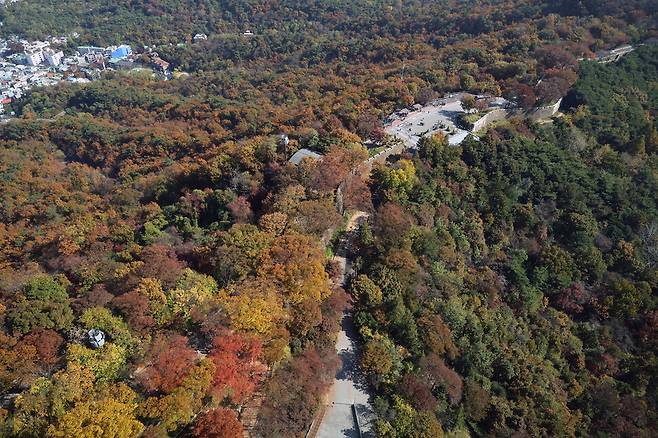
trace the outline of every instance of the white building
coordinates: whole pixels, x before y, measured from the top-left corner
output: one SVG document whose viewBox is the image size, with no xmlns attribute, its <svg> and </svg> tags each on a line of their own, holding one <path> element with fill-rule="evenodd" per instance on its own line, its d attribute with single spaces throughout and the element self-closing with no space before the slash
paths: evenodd
<svg viewBox="0 0 658 438">
<path fill-rule="evenodd" d="M 208 39 L 207 35 L 203 33 L 199 33 L 199 34 L 194 35 L 193 40 L 194 42 L 205 41 Z"/>
<path fill-rule="evenodd" d="M 80 78 L 72 76 L 67 77 L 67 81 L 74 83 L 86 84 L 91 82 L 89 79 L 85 78 Z"/>
<path fill-rule="evenodd" d="M 31 52 L 42 51 L 50 46 L 50 43 L 47 41 L 38 41 L 30 42 L 22 40 L 21 42 L 26 52 Z"/>
<path fill-rule="evenodd" d="M 105 336 L 104 332 L 99 329 L 95 328 L 88 331 L 88 338 L 90 345 L 94 348 L 100 348 L 104 345 L 105 341 Z"/>
<path fill-rule="evenodd" d="M 43 51 L 39 50 L 37 51 L 31 52 L 27 52 L 27 51 L 24 53 L 26 60 L 27 65 L 33 66 L 37 66 L 44 62 L 44 55 Z"/>
<path fill-rule="evenodd" d="M 49 49 L 48 49 L 44 51 L 45 59 L 49 65 L 54 66 L 59 66 L 61 63 L 64 56 L 63 52 L 61 51 L 56 51 Z"/>
<path fill-rule="evenodd" d="M 106 51 L 106 49 L 101 47 L 91 46 L 78 46 L 77 50 L 80 54 L 84 55 L 89 54 L 100 55 L 104 55 Z"/>
<path fill-rule="evenodd" d="M 66 44 L 68 40 L 67 37 L 63 36 L 52 36 L 48 39 L 51 44 L 62 45 Z"/>
</svg>

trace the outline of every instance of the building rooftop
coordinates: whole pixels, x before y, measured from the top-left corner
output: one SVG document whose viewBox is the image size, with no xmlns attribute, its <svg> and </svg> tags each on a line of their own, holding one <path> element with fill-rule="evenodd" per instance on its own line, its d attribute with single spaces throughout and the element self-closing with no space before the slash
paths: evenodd
<svg viewBox="0 0 658 438">
<path fill-rule="evenodd" d="M 321 159 L 322 155 L 307 149 L 303 148 L 294 153 L 288 161 L 290 163 L 297 165 L 306 158 L 309 158 L 315 161 Z"/>
</svg>

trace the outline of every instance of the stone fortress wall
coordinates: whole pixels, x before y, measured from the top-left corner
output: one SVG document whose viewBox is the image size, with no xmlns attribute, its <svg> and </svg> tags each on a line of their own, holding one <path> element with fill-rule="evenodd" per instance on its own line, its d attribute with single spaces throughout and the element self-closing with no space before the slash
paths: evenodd
<svg viewBox="0 0 658 438">
<path fill-rule="evenodd" d="M 499 109 L 491 111 L 474 123 L 471 132 L 474 133 L 485 129 L 493 123 L 497 121 L 504 120 L 513 117 L 521 117 L 526 118 L 532 121 L 536 121 L 549 119 L 554 116 L 558 112 L 562 102 L 561 98 L 554 104 L 535 108 L 529 111 L 526 111 L 518 109 Z"/>
</svg>

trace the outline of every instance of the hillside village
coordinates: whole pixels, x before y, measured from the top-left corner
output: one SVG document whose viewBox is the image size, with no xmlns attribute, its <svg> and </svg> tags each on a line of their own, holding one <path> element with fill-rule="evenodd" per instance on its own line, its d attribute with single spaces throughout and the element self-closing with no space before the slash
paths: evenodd
<svg viewBox="0 0 658 438">
<path fill-rule="evenodd" d="M 139 54 L 135 53 L 129 45 L 124 44 L 106 47 L 79 46 L 71 50 L 69 38 L 64 36 L 54 36 L 41 41 L 30 41 L 13 37 L 6 39 L 0 39 L 0 115 L 5 115 L 5 106 L 20 98 L 29 90 L 35 87 L 51 86 L 61 82 L 86 83 L 100 78 L 102 72 L 106 70 L 121 70 L 148 69 L 163 78 L 168 79 L 171 75 L 168 62 L 160 58 L 156 52 L 150 51 Z"/>
</svg>

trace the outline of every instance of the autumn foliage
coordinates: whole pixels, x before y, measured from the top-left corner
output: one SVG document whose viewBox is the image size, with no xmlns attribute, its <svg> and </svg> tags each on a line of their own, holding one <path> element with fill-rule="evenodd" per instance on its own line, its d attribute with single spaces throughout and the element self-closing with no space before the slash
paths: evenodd
<svg viewBox="0 0 658 438">
<path fill-rule="evenodd" d="M 137 52 L 150 45 L 172 65 L 172 80 L 108 68 L 91 82 L 37 87 L 6 106 L 0 137 L 0 437 L 93 437 L 241 436 L 243 428 L 265 437 L 303 436 L 336 374 L 335 335 L 348 300 L 362 346 L 358 359 L 373 396 L 378 434 L 389 437 L 657 435 L 655 386 L 658 319 L 656 311 L 656 164 L 655 33 L 656 9 L 651 1 L 542 1 L 448 2 L 409 0 L 402 2 L 270 2 L 206 0 L 202 2 L 89 0 L 84 2 L 34 0 L 8 3 L 2 10 L 0 33 L 34 39 L 69 34 L 64 51 L 68 57 L 77 46 L 131 44 Z M 483 101 L 502 95 L 526 110 L 564 98 L 560 118 L 537 125 L 518 119 L 504 121 L 453 148 L 445 135 L 422 138 L 417 147 L 368 170 L 363 162 L 396 142 L 383 131 L 387 115 L 458 91 L 487 96 L 465 104 L 483 112 Z M 346 218 L 357 209 L 371 214 L 348 248 L 354 275 L 342 288 L 333 255 Z M 598 51 L 629 43 L 639 47 L 616 64 L 590 63 Z M 289 157 L 304 147 L 322 157 L 293 165 Z M 89 341 L 92 328 L 104 332 L 103 347 Z M 66 76 L 85 77 L 85 68 L 68 70 Z M 209 34 L 205 42 L 191 39 L 200 31 Z"/>
<path fill-rule="evenodd" d="M 144 369 L 139 372 L 137 379 L 146 390 L 150 392 L 170 392 L 180 384 L 185 376 L 188 370 L 197 361 L 197 353 L 188 346 L 187 338 L 176 334 L 158 334 L 152 343 L 145 356 L 145 364 Z"/>
<path fill-rule="evenodd" d="M 239 438 L 243 436 L 243 429 L 242 425 L 237 418 L 236 414 L 233 410 L 222 408 L 219 408 L 200 414 L 196 421 L 191 435 L 196 438 Z"/>
<path fill-rule="evenodd" d="M 262 381 L 267 368 L 262 361 L 262 347 L 258 339 L 246 335 L 234 333 L 225 333 L 217 336 L 213 341 L 213 346 L 210 352 L 209 356 L 215 366 L 215 372 L 213 378 L 214 391 L 220 399 L 226 398 L 232 402 L 237 404 L 242 402 L 254 392 L 258 383 Z"/>
</svg>

